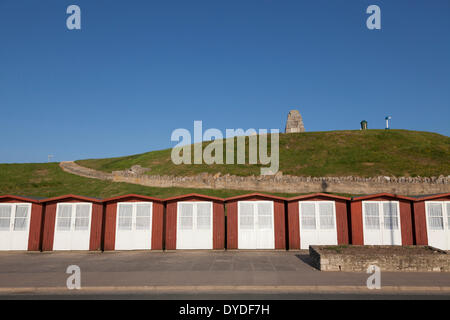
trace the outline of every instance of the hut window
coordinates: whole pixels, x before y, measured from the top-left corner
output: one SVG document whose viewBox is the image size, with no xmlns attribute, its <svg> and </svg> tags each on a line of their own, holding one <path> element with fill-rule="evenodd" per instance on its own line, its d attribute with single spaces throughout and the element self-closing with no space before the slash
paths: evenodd
<svg viewBox="0 0 450 320">
<path fill-rule="evenodd" d="M 56 223 L 56 231 L 68 231 L 72 230 L 79 231 L 84 231 L 89 229 L 90 218 L 91 210 L 91 203 L 59 203 L 57 208 Z"/>
<path fill-rule="evenodd" d="M 119 209 L 118 226 L 119 230 L 131 230 L 132 228 L 132 204 L 119 204 Z"/>
<path fill-rule="evenodd" d="M 442 230 L 444 229 L 443 220 L 443 216 L 442 205 L 438 203 L 427 203 L 428 219 L 430 229 L 435 230 Z"/>
<path fill-rule="evenodd" d="M 301 220 L 302 228 L 305 229 L 316 229 L 315 207 L 315 203 L 301 203 Z"/>
<path fill-rule="evenodd" d="M 186 230 L 190 230 L 193 229 L 193 204 L 189 203 L 180 203 L 180 229 Z"/>
<path fill-rule="evenodd" d="M 384 202 L 383 204 L 384 220 L 384 225 L 385 229 L 395 230 L 398 229 L 398 218 L 397 207 L 396 203 L 390 202 Z"/>
<path fill-rule="evenodd" d="M 57 231 L 70 231 L 71 221 L 72 205 L 70 204 L 60 204 L 58 205 L 57 224 Z"/>
<path fill-rule="evenodd" d="M 1 205 L 0 208 L 0 230 L 5 230 L 9 231 L 10 229 L 11 216 L 12 210 L 12 206 L 10 205 Z"/>
<path fill-rule="evenodd" d="M 136 230 L 148 230 L 151 223 L 151 205 L 150 203 L 147 203 L 143 204 L 137 204 L 136 209 Z"/>
<path fill-rule="evenodd" d="M 76 205 L 75 224 L 75 230 L 88 230 L 89 224 L 89 217 L 90 205 L 88 204 L 78 204 Z"/>
<path fill-rule="evenodd" d="M 211 225 L 211 213 L 210 211 L 211 207 L 209 203 L 198 203 L 197 206 L 197 228 L 200 229 L 210 229 Z"/>
<path fill-rule="evenodd" d="M 21 231 L 27 230 L 28 228 L 28 223 L 29 217 L 28 219 L 29 211 L 29 206 L 27 205 L 16 205 L 16 210 L 14 222 L 14 230 Z"/>
<path fill-rule="evenodd" d="M 258 226 L 261 228 L 268 228 L 268 229 L 272 228 L 272 208 L 271 203 L 265 202 L 259 202 L 258 205 Z"/>
<path fill-rule="evenodd" d="M 334 229 L 335 225 L 334 219 L 333 204 L 334 203 L 326 202 L 320 202 L 319 205 L 320 229 Z"/>
<path fill-rule="evenodd" d="M 254 223 L 254 218 L 253 207 L 254 209 L 253 203 L 247 202 L 242 202 L 238 205 L 240 205 L 240 213 L 239 211 L 240 222 L 239 220 L 241 230 L 242 229 L 253 229 Z"/>
<path fill-rule="evenodd" d="M 447 215 L 448 223 L 448 227 L 450 230 L 450 202 L 447 202 L 446 205 Z"/>
<path fill-rule="evenodd" d="M 365 209 L 365 226 L 367 229 L 371 229 L 375 230 L 380 229 L 380 221 L 379 208 L 379 204 L 377 203 L 373 203 L 367 202 L 369 203 L 364 203 Z"/>
</svg>

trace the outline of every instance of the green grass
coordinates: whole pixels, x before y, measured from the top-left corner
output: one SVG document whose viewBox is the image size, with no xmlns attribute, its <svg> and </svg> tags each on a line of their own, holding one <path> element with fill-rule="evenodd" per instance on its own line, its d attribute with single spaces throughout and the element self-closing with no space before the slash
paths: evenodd
<svg viewBox="0 0 450 320">
<path fill-rule="evenodd" d="M 82 195 L 91 197 L 104 198 L 132 193 L 163 198 L 190 193 L 198 193 L 220 197 L 228 197 L 253 192 L 242 190 L 218 190 L 186 188 L 165 188 L 149 187 L 125 183 L 98 180 L 77 176 L 63 171 L 57 163 L 46 163 L 42 164 L 0 164 L 0 195 L 11 194 L 15 195 L 39 197 L 50 197 L 71 194 Z M 287 194 L 273 193 L 271 194 L 282 196 L 294 196 L 291 194 Z"/>
<path fill-rule="evenodd" d="M 351 131 L 310 132 L 293 134 L 280 134 L 280 170 L 285 174 L 301 176 L 356 176 L 367 177 L 383 175 L 392 176 L 428 176 L 450 175 L 450 138 L 436 133 L 401 130 L 372 130 L 362 131 Z M 106 172 L 127 169 L 136 164 L 152 169 L 147 174 L 162 174 L 184 176 L 188 176 L 206 172 L 213 174 L 218 173 L 244 176 L 260 174 L 260 165 L 208 165 L 204 164 L 196 165 L 174 165 L 171 160 L 171 149 L 167 149 L 140 154 L 115 158 L 79 160 L 77 164 Z M 248 148 L 248 139 L 246 143 Z"/>
<path fill-rule="evenodd" d="M 429 176 L 450 175 L 450 138 L 435 133 L 400 130 L 370 130 L 366 131 L 347 131 L 311 132 L 296 134 L 280 135 L 280 169 L 285 174 L 309 176 L 373 176 L 382 175 L 405 176 Z M 185 188 L 159 188 L 85 178 L 64 172 L 56 163 L 45 163 L 41 164 L 0 164 L 0 194 L 10 194 L 26 196 L 49 197 L 72 193 L 80 195 L 102 198 L 132 193 L 153 196 L 162 198 L 189 193 L 199 193 L 212 196 L 227 197 L 254 192 L 250 190 L 220 190 Z M 259 175 L 259 165 L 173 165 L 170 157 L 171 149 L 118 158 L 79 160 L 79 164 L 91 168 L 108 172 L 115 170 L 124 170 L 136 164 L 150 168 L 150 174 L 195 175 L 203 172 L 241 175 L 239 176 Z M 295 194 L 268 193 L 281 196 L 292 196 Z"/>
</svg>

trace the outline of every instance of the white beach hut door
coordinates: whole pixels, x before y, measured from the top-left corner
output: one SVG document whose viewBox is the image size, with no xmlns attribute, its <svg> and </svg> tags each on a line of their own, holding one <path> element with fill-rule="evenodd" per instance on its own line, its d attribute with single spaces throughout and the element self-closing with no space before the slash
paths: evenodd
<svg viewBox="0 0 450 320">
<path fill-rule="evenodd" d="M 177 225 L 176 248 L 179 249 L 213 249 L 213 217 L 212 202 L 178 202 L 177 207 Z"/>
<path fill-rule="evenodd" d="M 274 216 L 273 201 L 240 201 L 238 204 L 238 249 L 275 249 L 274 232 Z"/>
<path fill-rule="evenodd" d="M 336 222 L 335 205 L 334 201 L 327 201 L 305 202 L 299 202 L 299 211 L 300 217 L 299 221 L 300 225 L 300 241 L 301 249 L 308 249 L 310 245 L 337 245 L 337 233 Z"/>
<path fill-rule="evenodd" d="M 58 203 L 57 208 L 55 228 L 53 250 L 89 250 L 92 207 L 92 203 Z"/>
<path fill-rule="evenodd" d="M 29 231 L 31 208 L 31 204 L 0 204 L 0 250 L 27 250 L 28 248 Z"/>
<path fill-rule="evenodd" d="M 257 243 L 257 238 L 255 222 L 255 207 L 253 202 L 242 201 L 238 203 L 238 249 L 256 249 Z"/>
<path fill-rule="evenodd" d="M 363 202 L 363 225 L 364 245 L 402 245 L 400 224 L 399 205 L 398 201 L 369 201 L 367 202 Z"/>
<path fill-rule="evenodd" d="M 151 249 L 152 227 L 152 202 L 129 202 L 127 203 L 119 203 L 117 204 L 115 250 L 138 250 Z"/>
<path fill-rule="evenodd" d="M 426 202 L 426 216 L 427 226 L 428 244 L 434 247 L 445 250 L 450 250 L 450 202 L 437 201 L 435 202 Z"/>
</svg>

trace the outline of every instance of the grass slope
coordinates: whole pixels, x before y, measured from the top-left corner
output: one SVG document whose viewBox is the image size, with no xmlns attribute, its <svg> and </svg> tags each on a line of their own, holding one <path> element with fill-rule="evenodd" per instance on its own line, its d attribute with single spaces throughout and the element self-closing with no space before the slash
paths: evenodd
<svg viewBox="0 0 450 320">
<path fill-rule="evenodd" d="M 384 175 L 393 176 L 429 176 L 450 175 L 450 138 L 436 133 L 401 130 L 372 130 L 362 131 L 351 131 L 310 132 L 294 134 L 280 134 L 280 170 L 285 174 L 301 176 L 346 176 L 350 175 L 365 177 Z M 198 174 L 203 172 L 229 174 L 244 176 L 260 174 L 259 165 L 174 165 L 171 160 L 171 149 L 167 149 L 129 156 L 115 158 L 80 160 L 76 162 L 80 165 L 107 172 L 127 169 L 136 164 L 152 169 L 147 174 L 167 174 L 185 176 Z"/>
<path fill-rule="evenodd" d="M 68 194 L 82 195 L 92 197 L 103 198 L 133 193 L 163 198 L 171 196 L 193 193 L 198 193 L 220 197 L 228 197 L 252 192 L 253 191 L 235 190 L 218 190 L 186 188 L 165 188 L 149 187 L 131 184 L 97 180 L 78 176 L 64 172 L 57 163 L 45 163 L 41 164 L 0 164 L 0 195 L 11 194 L 15 195 L 39 197 L 50 197 Z M 281 196 L 293 196 L 288 194 L 280 194 L 272 193 Z"/>
</svg>

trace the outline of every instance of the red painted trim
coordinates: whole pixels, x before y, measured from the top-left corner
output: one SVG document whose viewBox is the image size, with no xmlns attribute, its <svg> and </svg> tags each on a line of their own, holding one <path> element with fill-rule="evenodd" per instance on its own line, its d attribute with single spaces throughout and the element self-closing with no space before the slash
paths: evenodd
<svg viewBox="0 0 450 320">
<path fill-rule="evenodd" d="M 286 249 L 286 240 L 285 219 L 285 210 L 284 201 L 278 200 L 274 200 L 274 233 L 275 245 L 275 249 Z"/>
<path fill-rule="evenodd" d="M 305 200 L 313 198 L 317 198 L 329 200 L 344 200 L 348 201 L 352 199 L 350 197 L 346 197 L 328 194 L 322 193 L 315 193 L 313 194 L 303 195 L 297 196 L 290 198 L 286 199 L 287 202 L 297 201 L 301 200 Z"/>
<path fill-rule="evenodd" d="M 178 196 L 170 197 L 163 200 L 167 202 L 178 201 L 184 201 L 184 199 L 191 198 L 199 199 L 201 202 L 201 200 L 218 201 L 222 202 L 225 200 L 224 199 L 216 197 L 203 195 L 194 193 L 189 194 L 183 195 Z"/>
<path fill-rule="evenodd" d="M 103 200 L 103 202 L 107 203 L 112 202 L 119 202 L 138 201 L 143 201 L 160 202 L 164 202 L 164 200 L 162 199 L 157 198 L 149 196 L 140 195 L 136 194 L 127 194 L 125 195 L 117 196 L 109 198 Z"/>
<path fill-rule="evenodd" d="M 415 231 L 416 245 L 428 245 L 427 225 L 426 218 L 425 202 L 423 201 L 419 201 L 421 202 L 416 202 L 413 204 L 414 212 L 414 219 Z"/>
<path fill-rule="evenodd" d="M 102 223 L 103 215 L 103 205 L 101 204 L 93 203 L 92 206 L 91 220 L 90 241 L 89 249 L 90 251 L 94 251 L 101 250 Z"/>
<path fill-rule="evenodd" d="M 219 250 L 225 248 L 225 222 L 224 207 L 222 203 L 213 202 L 213 249 Z"/>
<path fill-rule="evenodd" d="M 382 198 L 387 199 L 385 198 L 401 199 L 406 200 L 413 201 L 417 200 L 415 198 L 398 195 L 389 193 L 380 193 L 371 195 L 356 197 L 352 198 L 353 201 L 359 201 L 372 199 L 377 198 Z"/>
<path fill-rule="evenodd" d="M 154 202 L 152 206 L 153 206 L 152 219 L 152 232 L 151 249 L 154 250 L 162 250 L 163 248 L 163 222 L 164 206 L 163 204 L 158 202 Z"/>
<path fill-rule="evenodd" d="M 348 219 L 348 206 L 347 208 L 348 203 L 347 201 L 337 200 L 337 198 L 335 202 L 336 216 L 336 222 L 337 238 L 337 242 L 339 245 L 344 244 L 349 244 L 349 240 Z"/>
<path fill-rule="evenodd" d="M 38 204 L 41 202 L 38 200 L 34 199 L 20 196 L 10 195 L 2 195 L 4 196 L 0 196 L 0 202 L 16 202 L 33 203 Z"/>
<path fill-rule="evenodd" d="M 429 196 L 418 198 L 414 200 L 418 202 L 421 201 L 432 201 L 430 200 L 439 201 L 450 201 L 450 193 L 443 193 L 445 194 L 440 194 Z"/>
<path fill-rule="evenodd" d="M 265 194 L 259 193 L 252 193 L 250 194 L 240 195 L 232 197 L 226 198 L 224 201 L 226 202 L 248 200 L 251 198 L 252 199 L 259 199 L 276 200 L 286 201 L 286 198 L 282 197 Z"/>
<path fill-rule="evenodd" d="M 228 202 L 226 203 L 227 225 L 227 249 L 237 249 L 238 247 L 238 228 L 237 205 L 237 201 L 232 201 L 234 202 Z"/>
<path fill-rule="evenodd" d="M 39 204 L 33 203 L 31 207 L 31 212 L 29 233 L 28 246 L 28 251 L 39 251 L 41 248 L 41 232 L 43 213 L 43 205 Z"/>
<path fill-rule="evenodd" d="M 170 202 L 172 203 L 167 203 L 166 210 L 166 228 L 165 232 L 166 236 L 165 242 L 165 246 L 167 250 L 175 250 L 176 248 L 176 244 L 177 222 L 177 202 Z"/>
<path fill-rule="evenodd" d="M 355 201 L 350 203 L 351 209 L 351 222 L 352 236 L 351 243 L 354 245 L 363 245 L 364 243 L 363 231 L 362 208 L 362 202 L 360 201 Z"/>
<path fill-rule="evenodd" d="M 116 223 L 117 205 L 116 201 L 113 203 L 107 203 L 105 207 L 105 221 L 104 225 L 105 229 L 104 236 L 104 250 L 107 251 L 115 250 Z"/>
<path fill-rule="evenodd" d="M 289 249 L 300 249 L 300 237 L 301 237 L 299 228 L 299 205 L 298 201 L 292 201 L 287 204 L 288 225 L 289 243 Z"/>
<path fill-rule="evenodd" d="M 55 226 L 56 210 L 57 203 L 51 203 L 44 206 L 44 221 L 43 234 L 42 251 L 52 251 L 53 249 L 54 233 Z"/>
<path fill-rule="evenodd" d="M 399 201 L 401 230 L 402 245 L 413 245 L 413 234 L 412 211 L 412 203 L 409 201 L 401 201 L 403 200 Z"/>
<path fill-rule="evenodd" d="M 56 197 L 49 198 L 41 200 L 40 199 L 40 203 L 59 202 L 74 202 L 71 200 L 75 200 L 79 202 L 81 202 L 102 203 L 102 200 L 88 197 L 75 195 L 70 194 L 68 195 L 64 195 Z"/>
</svg>

